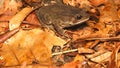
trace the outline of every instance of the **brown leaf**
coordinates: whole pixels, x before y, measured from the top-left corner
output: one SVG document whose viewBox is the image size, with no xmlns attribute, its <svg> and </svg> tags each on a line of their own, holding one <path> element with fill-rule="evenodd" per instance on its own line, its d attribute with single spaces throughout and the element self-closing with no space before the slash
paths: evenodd
<svg viewBox="0 0 120 68">
<path fill-rule="evenodd" d="M 33 11 L 34 10 L 30 7 L 26 7 L 24 8 L 18 13 L 13 17 L 12 18 L 9 23 L 9 29 L 12 30 L 19 27 L 22 22 L 29 13 Z"/>
<path fill-rule="evenodd" d="M 6 42 L 4 46 L 4 47 L 1 48 L 1 50 L 3 50 L 0 54 L 6 59 L 6 64 L 3 66 L 11 66 L 21 64 L 25 62 L 27 65 L 30 64 L 35 63 L 39 63 L 45 65 L 50 65 L 51 63 L 51 58 L 50 60 L 51 54 L 51 50 L 53 45 L 59 45 L 61 46 L 65 44 L 65 41 L 55 36 L 54 33 L 50 32 L 46 30 L 47 31 L 42 31 L 41 29 L 37 28 L 35 29 L 30 30 L 26 31 L 28 30 L 23 31 L 25 30 L 20 30 L 18 33 L 8 40 Z M 9 60 L 10 57 L 7 55 L 11 55 L 11 60 L 10 58 Z M 15 59 L 15 63 L 10 62 L 13 61 L 14 61 Z M 4 49 L 5 45 L 7 47 Z"/>
<path fill-rule="evenodd" d="M 110 58 L 111 52 L 108 52 L 104 53 L 100 55 L 90 59 L 93 61 L 99 63 L 104 61 L 104 62 L 109 60 Z"/>
<path fill-rule="evenodd" d="M 94 53 L 95 51 L 91 49 L 87 48 L 86 48 L 80 47 L 82 48 L 78 48 L 78 53 Z"/>
<path fill-rule="evenodd" d="M 107 2 L 103 5 L 105 6 L 100 6 L 99 10 L 100 14 L 99 22 L 95 25 L 95 29 L 96 28 L 99 30 L 95 33 L 99 34 L 104 37 L 115 36 L 118 29 L 116 28 L 119 28 L 118 24 L 116 24 L 120 22 L 118 22 L 119 18 L 117 13 L 117 9 L 115 4 L 113 0 L 107 0 Z"/>
<path fill-rule="evenodd" d="M 109 62 L 109 68 L 119 68 L 118 65 L 118 59 L 117 55 L 118 57 L 118 52 L 120 48 L 119 44 L 120 46 L 120 43 L 118 43 L 115 45 L 115 49 L 114 47 L 113 51 L 111 55 L 111 58 Z"/>
<path fill-rule="evenodd" d="M 18 2 L 14 0 L 4 0 L 4 2 L 0 9 L 2 9 L 0 11 L 0 15 L 5 13 L 5 12 L 9 10 L 13 13 L 11 14 L 14 14 L 19 11 L 19 9 L 22 5 L 22 4 L 19 0 Z"/>
<path fill-rule="evenodd" d="M 33 13 L 29 14 L 25 20 L 25 22 L 26 20 L 28 24 L 40 25 L 39 21 L 35 13 L 36 12 L 31 12 Z"/>
<path fill-rule="evenodd" d="M 89 1 L 87 0 L 63 0 L 64 3 L 68 5 L 68 4 L 72 6 L 77 6 L 81 8 L 91 6 Z"/>
<path fill-rule="evenodd" d="M 90 0 L 91 4 L 95 6 L 98 6 L 105 3 L 107 1 L 105 0 Z"/>
<path fill-rule="evenodd" d="M 61 68 L 77 68 L 79 66 L 76 66 L 80 63 L 78 62 L 72 62 L 64 64 Z"/>
<path fill-rule="evenodd" d="M 115 5 L 114 1 L 110 0 L 106 2 L 108 3 L 105 4 L 105 7 L 101 7 L 100 10 L 100 22 L 112 22 L 118 20 L 119 20 L 118 14 L 117 13 L 117 9 Z"/>
<path fill-rule="evenodd" d="M 83 62 L 85 59 L 85 57 L 81 55 L 76 55 L 74 59 L 74 62 L 79 61 L 79 62 Z"/>
</svg>

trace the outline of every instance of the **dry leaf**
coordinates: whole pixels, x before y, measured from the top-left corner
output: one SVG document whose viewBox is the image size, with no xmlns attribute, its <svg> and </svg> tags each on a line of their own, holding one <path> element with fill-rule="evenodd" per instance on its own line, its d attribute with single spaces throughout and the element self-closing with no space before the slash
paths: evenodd
<svg viewBox="0 0 120 68">
<path fill-rule="evenodd" d="M 77 6 L 81 8 L 91 6 L 89 1 L 87 0 L 63 0 L 64 3 L 68 5 L 68 4 L 72 6 Z"/>
<path fill-rule="evenodd" d="M 24 8 L 11 19 L 9 23 L 9 29 L 12 30 L 19 27 L 22 22 L 25 18 L 33 9 L 30 7 L 26 7 Z"/>
<path fill-rule="evenodd" d="M 6 59 L 6 63 L 5 66 L 9 66 L 21 64 L 25 62 L 27 63 L 25 64 L 32 64 L 34 62 L 40 62 L 40 64 L 44 64 L 46 65 L 51 64 L 51 59 L 50 61 L 51 54 L 51 50 L 53 45 L 59 45 L 61 46 L 65 44 L 66 42 L 58 37 L 56 37 L 53 33 L 46 31 L 45 32 L 38 28 L 30 30 L 27 31 L 21 30 L 15 35 L 13 37 L 6 41 L 6 45 L 3 45 L 2 49 L 1 47 L 2 52 L 0 54 Z M 9 55 L 11 55 L 11 60 L 9 56 Z M 13 61 L 16 63 L 11 62 Z"/>
<path fill-rule="evenodd" d="M 0 6 L 0 15 L 3 14 L 7 10 L 8 7 L 9 0 L 7 0 L 5 1 L 5 0 L 2 0 L 2 2 L 1 3 L 3 4 Z M 3 3 L 2 3 L 3 2 Z"/>
<path fill-rule="evenodd" d="M 72 62 L 68 63 L 64 64 L 65 65 L 60 68 L 74 68 L 78 67 L 79 62 Z"/>
<path fill-rule="evenodd" d="M 113 1 L 109 0 L 109 2 L 108 0 L 105 6 L 100 8 L 100 22 L 112 22 L 118 20 L 119 20 L 119 18 L 117 13 L 117 9 Z"/>
<path fill-rule="evenodd" d="M 118 60 L 119 56 L 118 58 L 118 52 L 120 48 L 119 44 L 120 46 L 120 43 L 118 43 L 115 45 L 115 49 L 114 47 L 113 51 L 111 55 L 111 59 L 109 61 L 109 68 L 119 68 L 118 65 Z"/>
<path fill-rule="evenodd" d="M 90 0 L 91 4 L 95 6 L 98 6 L 105 3 L 106 0 Z"/>
<path fill-rule="evenodd" d="M 78 53 L 94 53 L 95 51 L 91 49 L 87 48 L 86 48 L 80 47 L 82 48 L 78 48 Z"/>
<path fill-rule="evenodd" d="M 12 13 L 15 13 L 19 11 L 19 9 L 22 5 L 21 1 L 17 0 L 19 1 L 14 0 L 10 0 L 9 4 L 8 5 L 8 9 L 12 11 Z"/>
<path fill-rule="evenodd" d="M 7 11 L 11 11 L 12 13 L 13 14 L 14 14 L 19 11 L 19 9 L 22 5 L 21 1 L 18 1 L 18 2 L 14 0 L 2 0 L 3 4 L 2 4 L 0 8 L 1 10 L 0 9 L 0 14 L 3 14 Z M 5 2 L 3 2 L 3 1 L 4 1 Z"/>
<path fill-rule="evenodd" d="M 35 13 L 36 12 L 31 12 L 33 13 L 29 14 L 25 20 L 25 22 L 26 20 L 28 24 L 40 25 L 40 23 Z"/>
<path fill-rule="evenodd" d="M 72 41 L 68 42 L 66 46 L 62 49 L 66 51 L 62 51 L 55 53 L 57 54 L 53 53 L 51 55 L 51 52 L 53 45 L 61 46 L 60 49 L 61 50 L 66 41 L 60 38 L 55 36 L 55 34 L 51 31 L 46 30 L 44 31 L 39 28 L 38 28 L 34 25 L 40 26 L 39 21 L 38 21 L 34 12 L 29 15 L 28 14 L 33 10 L 30 8 L 24 11 L 24 9 L 19 12 L 19 8 L 23 7 L 22 2 L 23 0 L 1 0 L 0 3 L 0 33 L 2 32 L 6 32 L 6 28 L 10 27 L 10 31 L 17 27 L 25 27 L 23 26 L 24 24 L 26 28 L 31 28 L 28 30 L 22 29 L 12 37 L 11 36 L 11 33 L 7 35 L 3 36 L 1 34 L 0 41 L 5 42 L 1 48 L 2 43 L 1 45 L 0 43 L 0 67 L 1 68 L 1 66 L 8 66 L 8 68 L 58 68 L 57 66 L 51 65 L 52 63 L 51 56 L 58 55 L 62 55 L 62 57 L 60 56 L 60 61 L 61 59 L 65 62 L 62 63 L 66 63 L 60 68 L 107 68 L 107 67 L 111 68 L 115 68 L 120 66 L 120 56 L 119 47 L 115 46 L 115 44 L 119 43 L 119 36 L 120 26 L 119 22 L 120 14 L 120 7 L 119 9 L 120 0 L 63 0 L 64 3 L 74 6 L 87 9 L 90 16 L 91 17 L 87 23 L 86 21 L 86 26 L 82 26 L 82 28 L 75 30 L 68 31 L 68 32 L 72 37 Z M 42 3 L 41 0 L 24 0 L 28 4 L 32 6 L 35 5 L 39 6 L 35 3 Z M 74 56 L 74 61 L 67 63 L 63 60 L 69 59 L 67 60 L 72 60 L 73 58 Z M 23 23 L 21 26 L 19 24 Z M 76 54 L 80 54 L 76 56 L 75 57 Z M 53 61 L 55 60 L 53 57 Z M 10 37 L 12 38 L 8 39 Z M 9 27 L 8 25 L 9 22 Z M 73 53 L 68 53 L 71 52 Z"/>
<path fill-rule="evenodd" d="M 103 62 L 108 61 L 110 58 L 111 52 L 107 52 L 105 53 L 104 53 L 96 57 L 90 59 L 92 60 L 92 61 L 100 63 Z"/>
<path fill-rule="evenodd" d="M 85 59 L 85 57 L 81 55 L 76 55 L 74 59 L 74 62 L 79 61 L 79 62 L 83 62 Z"/>
</svg>

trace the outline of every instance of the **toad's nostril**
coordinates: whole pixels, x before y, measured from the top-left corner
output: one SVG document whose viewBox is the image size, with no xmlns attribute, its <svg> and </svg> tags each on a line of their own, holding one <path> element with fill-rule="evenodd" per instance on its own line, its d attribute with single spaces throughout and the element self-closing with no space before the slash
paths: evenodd
<svg viewBox="0 0 120 68">
<path fill-rule="evenodd" d="M 77 15 L 76 18 L 78 20 L 79 20 L 83 17 L 81 15 Z"/>
</svg>

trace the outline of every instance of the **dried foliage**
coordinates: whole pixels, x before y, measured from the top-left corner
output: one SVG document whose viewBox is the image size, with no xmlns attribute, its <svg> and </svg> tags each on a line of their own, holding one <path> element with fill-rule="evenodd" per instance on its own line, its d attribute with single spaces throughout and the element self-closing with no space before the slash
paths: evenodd
<svg viewBox="0 0 120 68">
<path fill-rule="evenodd" d="M 48 0 L 2 0 L 1 0 L 0 5 L 0 68 L 119 68 L 120 66 L 120 50 L 119 52 L 120 46 L 120 0 L 63 0 L 64 4 L 70 5 L 76 7 L 86 10 L 90 16 L 89 20 L 73 29 L 68 29 L 67 28 L 66 33 L 71 38 L 66 38 L 64 39 L 56 33 L 47 28 L 47 27 L 43 28 L 36 15 L 35 9 L 36 11 L 39 6 L 39 8 L 43 6 L 43 1 L 46 6 L 45 2 Z M 51 3 L 54 4 L 53 0 Z"/>
</svg>

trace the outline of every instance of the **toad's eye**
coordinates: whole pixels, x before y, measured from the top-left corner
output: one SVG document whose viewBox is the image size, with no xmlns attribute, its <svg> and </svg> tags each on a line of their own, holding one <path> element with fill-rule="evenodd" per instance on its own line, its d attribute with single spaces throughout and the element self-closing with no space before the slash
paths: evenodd
<svg viewBox="0 0 120 68">
<path fill-rule="evenodd" d="M 76 18 L 78 20 L 79 20 L 83 17 L 81 15 L 77 15 Z"/>
</svg>

